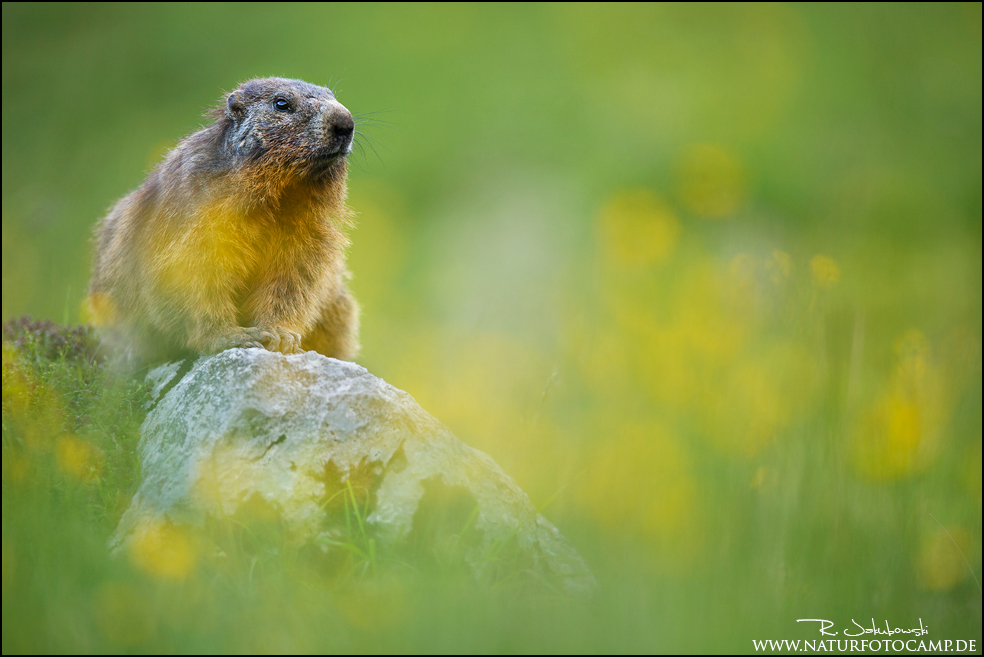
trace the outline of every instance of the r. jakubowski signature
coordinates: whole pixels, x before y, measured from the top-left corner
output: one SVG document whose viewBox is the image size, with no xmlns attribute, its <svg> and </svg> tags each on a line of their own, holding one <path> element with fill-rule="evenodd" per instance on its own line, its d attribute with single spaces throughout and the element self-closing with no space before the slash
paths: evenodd
<svg viewBox="0 0 984 657">
<path fill-rule="evenodd" d="M 876 625 L 872 617 L 870 627 L 861 626 L 852 618 L 852 622 L 855 627 L 843 630 L 843 635 L 849 637 L 856 637 L 868 634 L 877 636 L 881 635 L 889 637 L 900 634 L 911 634 L 915 636 L 922 636 L 928 634 L 928 626 L 924 626 L 920 617 L 919 622 L 919 626 L 910 628 L 891 628 L 886 619 L 884 630 Z M 824 619 L 798 619 L 797 622 L 817 622 L 821 624 L 820 629 L 821 636 L 836 636 L 840 633 L 836 631 L 830 632 L 827 631 L 834 627 L 834 622 Z"/>
</svg>

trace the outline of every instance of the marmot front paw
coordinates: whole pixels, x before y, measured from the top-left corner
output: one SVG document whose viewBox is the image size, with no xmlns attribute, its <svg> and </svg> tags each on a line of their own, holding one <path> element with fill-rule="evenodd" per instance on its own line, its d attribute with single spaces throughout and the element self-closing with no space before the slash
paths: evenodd
<svg viewBox="0 0 984 657">
<path fill-rule="evenodd" d="M 301 337 L 299 333 L 280 328 L 272 327 L 267 327 L 261 330 L 270 337 L 263 340 L 267 349 L 271 351 L 278 351 L 285 354 L 301 353 Z"/>
<path fill-rule="evenodd" d="M 217 353 L 226 349 L 239 347 L 242 348 L 264 348 L 264 342 L 269 342 L 274 341 L 278 338 L 275 334 L 267 330 L 256 327 L 250 327 L 246 328 L 239 327 L 216 337 L 212 340 L 211 351 Z"/>
</svg>

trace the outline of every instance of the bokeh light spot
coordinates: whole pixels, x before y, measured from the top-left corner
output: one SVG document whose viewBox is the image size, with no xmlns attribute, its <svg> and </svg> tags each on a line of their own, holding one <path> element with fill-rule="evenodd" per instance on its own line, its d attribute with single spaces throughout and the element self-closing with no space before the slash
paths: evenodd
<svg viewBox="0 0 984 657">
<path fill-rule="evenodd" d="M 735 214 L 743 204 L 746 194 L 746 175 L 743 166 L 737 154 L 718 146 L 707 144 L 696 144 L 684 151 L 678 162 L 679 190 L 680 198 L 687 210 L 699 216 L 714 218 L 724 218 Z"/>
<path fill-rule="evenodd" d="M 982 503 L 982 436 L 979 434 L 976 440 L 966 452 L 965 464 L 962 473 L 962 477 L 965 489 L 976 502 L 980 510 Z"/>
<path fill-rule="evenodd" d="M 93 608 L 96 624 L 105 637 L 114 644 L 127 647 L 138 646 L 151 638 L 155 629 L 154 619 L 146 601 L 133 586 L 118 582 L 106 582 L 96 593 Z"/>
<path fill-rule="evenodd" d="M 591 467 L 573 495 L 584 510 L 603 526 L 640 535 L 655 543 L 664 558 L 678 565 L 688 564 L 699 552 L 702 544 L 698 490 L 687 455 L 667 428 L 657 425 L 646 426 L 632 425 L 617 428 L 621 435 L 613 436 L 610 442 L 599 447 L 590 459 Z"/>
<path fill-rule="evenodd" d="M 941 528 L 934 532 L 923 544 L 918 554 L 917 568 L 919 580 L 923 587 L 935 591 L 943 591 L 951 589 L 971 574 L 961 552 L 966 555 L 972 544 L 970 534 L 961 527 L 951 527 L 945 531 Z"/>
<path fill-rule="evenodd" d="M 406 263 L 408 249 L 406 237 L 397 220 L 406 215 L 405 203 L 402 198 L 394 189 L 381 183 L 366 180 L 361 182 L 353 193 L 352 206 L 358 209 L 356 228 L 352 234 L 353 245 L 350 251 L 349 267 L 355 274 L 352 286 L 360 303 L 370 310 L 392 298 L 395 280 L 399 275 Z"/>
<path fill-rule="evenodd" d="M 633 266 L 658 264 L 665 261 L 674 252 L 680 237 L 681 227 L 676 215 L 667 203 L 648 190 L 639 189 L 619 192 L 610 199 L 602 210 L 600 219 L 606 251 L 615 262 Z"/>
<path fill-rule="evenodd" d="M 774 285 L 779 285 L 786 281 L 790 276 L 792 272 L 792 259 L 789 254 L 781 250 L 773 250 L 771 256 L 767 261 L 765 266 L 770 280 Z"/>
</svg>

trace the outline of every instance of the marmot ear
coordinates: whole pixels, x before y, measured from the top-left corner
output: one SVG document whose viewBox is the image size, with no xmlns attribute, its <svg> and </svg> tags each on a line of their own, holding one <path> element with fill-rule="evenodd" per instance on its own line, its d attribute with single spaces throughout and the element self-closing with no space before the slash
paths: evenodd
<svg viewBox="0 0 984 657">
<path fill-rule="evenodd" d="M 234 91 L 227 96 L 227 112 L 234 118 L 238 118 L 242 116 L 245 110 L 245 106 L 239 91 Z"/>
</svg>

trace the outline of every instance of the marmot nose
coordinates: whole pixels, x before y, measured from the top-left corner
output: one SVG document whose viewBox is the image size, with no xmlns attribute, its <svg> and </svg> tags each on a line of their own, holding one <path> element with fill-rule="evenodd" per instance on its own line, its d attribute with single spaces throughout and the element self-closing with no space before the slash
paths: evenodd
<svg viewBox="0 0 984 657">
<path fill-rule="evenodd" d="M 332 133 L 336 138 L 345 139 L 351 138 L 354 132 L 354 121 L 350 112 L 344 108 L 340 108 L 331 114 L 330 122 L 330 126 Z"/>
</svg>

